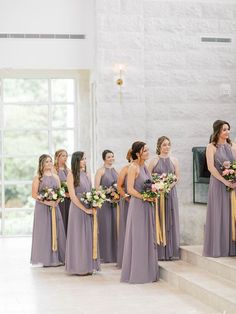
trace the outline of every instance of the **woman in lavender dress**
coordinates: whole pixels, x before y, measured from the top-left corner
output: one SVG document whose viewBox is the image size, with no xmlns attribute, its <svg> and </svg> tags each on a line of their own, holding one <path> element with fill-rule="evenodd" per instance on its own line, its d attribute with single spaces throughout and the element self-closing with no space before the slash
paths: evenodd
<svg viewBox="0 0 236 314">
<path fill-rule="evenodd" d="M 54 161 L 54 165 L 55 173 L 59 176 L 61 184 L 63 185 L 65 181 L 66 184 L 67 177 L 69 170 L 66 163 L 67 162 L 68 154 L 66 150 L 62 149 L 55 151 Z M 59 203 L 59 205 L 64 225 L 66 235 L 67 233 L 67 229 L 69 213 L 70 201 L 69 193 L 66 193 L 66 198 L 65 196 L 64 201 Z"/>
<path fill-rule="evenodd" d="M 130 198 L 128 195 L 127 188 L 127 177 L 128 171 L 130 164 L 129 164 L 125 166 L 124 166 L 119 173 L 117 181 L 117 188 L 120 195 L 121 199 L 119 203 L 120 212 L 119 217 L 118 239 L 117 260 L 117 267 L 120 268 L 122 267 L 123 252 L 126 227 L 127 217 Z M 126 157 L 127 161 L 130 163 L 132 159 L 131 156 L 131 149 L 129 149 L 129 150 Z"/>
<path fill-rule="evenodd" d="M 41 264 L 44 266 L 58 266 L 64 264 L 65 260 L 65 256 L 66 238 L 62 219 L 58 204 L 59 201 L 56 202 L 52 201 L 43 201 L 39 200 L 39 193 L 45 188 L 56 188 L 60 187 L 60 182 L 59 177 L 52 172 L 53 165 L 52 158 L 48 155 L 44 154 L 39 157 L 38 175 L 34 179 L 32 185 L 32 196 L 36 201 L 35 206 L 33 230 L 32 240 L 31 261 L 32 264 Z M 57 250 L 52 250 L 52 221 L 51 208 L 56 207 L 56 219 L 57 241 Z"/>
<path fill-rule="evenodd" d="M 84 152 L 78 152 L 73 153 L 71 164 L 72 171 L 68 175 L 67 180 L 69 192 L 71 199 L 68 226 L 66 249 L 66 271 L 71 274 L 84 275 L 88 275 L 93 273 L 93 270 L 99 270 L 100 263 L 99 258 L 93 259 L 93 209 L 82 203 L 80 199 L 83 193 L 91 191 L 92 186 L 90 178 L 86 171 L 86 158 Z"/>
<path fill-rule="evenodd" d="M 171 173 L 176 175 L 177 181 L 172 184 L 171 191 L 165 199 L 165 219 L 166 241 L 166 245 L 158 245 L 158 260 L 174 260 L 179 259 L 179 248 L 180 244 L 179 225 L 179 213 L 177 192 L 175 186 L 179 179 L 179 167 L 178 160 L 170 155 L 171 143 L 169 137 L 163 136 L 158 138 L 156 152 L 158 156 L 152 159 L 149 165 L 149 169 L 150 173 L 155 173 L 159 175 L 164 173 L 168 174 Z"/>
<path fill-rule="evenodd" d="M 231 219 L 231 197 L 230 193 L 226 188 L 228 187 L 232 189 L 236 189 L 236 184 L 228 181 L 223 178 L 221 174 L 221 168 L 224 162 L 236 160 L 236 145 L 231 143 L 229 136 L 230 130 L 230 126 L 228 122 L 220 120 L 216 120 L 213 125 L 213 133 L 210 139 L 210 142 L 207 147 L 206 154 L 208 168 L 211 174 L 209 187 L 207 213 L 205 229 L 204 244 L 203 255 L 209 257 L 232 256 L 236 256 L 236 242 L 232 240 Z"/>
<path fill-rule="evenodd" d="M 144 163 L 149 158 L 149 151 L 147 145 L 142 142 L 135 142 L 132 146 L 132 150 L 131 154 L 133 161 L 128 170 L 128 192 L 131 196 L 128 213 L 125 238 L 121 277 L 121 282 L 134 283 L 145 283 L 157 281 L 159 277 L 157 257 L 156 237 L 155 233 L 154 212 L 154 206 L 148 201 L 155 201 L 152 199 L 144 202 L 141 192 L 143 190 L 144 182 L 151 179 L 150 174 Z"/>
<path fill-rule="evenodd" d="M 99 244 L 101 261 L 104 263 L 117 263 L 117 225 L 116 208 L 113 204 L 106 201 L 103 205 L 101 209 L 98 210 L 98 217 L 99 239 Z M 117 172 L 113 166 L 114 160 L 114 156 L 113 152 L 109 150 L 105 150 L 102 154 L 102 157 L 104 161 L 103 167 L 97 170 L 95 177 L 95 187 L 97 188 L 102 185 L 108 187 L 117 182 Z"/>
</svg>

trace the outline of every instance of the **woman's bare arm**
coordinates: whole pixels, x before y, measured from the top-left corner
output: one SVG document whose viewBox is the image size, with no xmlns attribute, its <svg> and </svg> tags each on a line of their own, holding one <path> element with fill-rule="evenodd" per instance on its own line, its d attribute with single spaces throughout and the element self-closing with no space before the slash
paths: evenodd
<svg viewBox="0 0 236 314">
<path fill-rule="evenodd" d="M 39 182 L 39 177 L 37 176 L 35 176 L 32 183 L 32 197 L 37 201 L 42 204 L 53 207 L 57 205 L 58 204 L 54 201 L 45 201 L 47 200 L 43 201 L 39 200 L 38 196 L 39 194 L 38 195 L 40 180 Z"/>
<path fill-rule="evenodd" d="M 124 186 L 125 178 L 128 172 L 128 169 L 129 165 L 124 167 L 123 167 L 120 172 L 118 176 L 117 183 L 117 189 L 119 193 L 122 196 L 120 197 L 125 197 L 126 193 L 124 189 Z"/>
<path fill-rule="evenodd" d="M 103 168 L 101 168 L 97 170 L 95 177 L 95 188 L 98 189 L 101 183 L 101 179 L 105 172 L 105 169 Z"/>
<path fill-rule="evenodd" d="M 137 176 L 139 172 L 139 168 L 134 164 L 131 164 L 128 170 L 127 186 L 128 192 L 130 195 L 135 197 L 139 199 L 143 199 L 141 193 L 139 193 L 135 188 L 134 190 L 134 185 L 135 179 Z"/>
<path fill-rule="evenodd" d="M 210 143 L 211 144 L 208 144 L 206 151 L 206 156 L 208 169 L 213 176 L 227 186 L 231 187 L 232 185 L 232 183 L 224 179 L 220 174 L 216 168 L 214 164 L 214 157 L 216 150 L 215 146 L 214 145 Z"/>
</svg>

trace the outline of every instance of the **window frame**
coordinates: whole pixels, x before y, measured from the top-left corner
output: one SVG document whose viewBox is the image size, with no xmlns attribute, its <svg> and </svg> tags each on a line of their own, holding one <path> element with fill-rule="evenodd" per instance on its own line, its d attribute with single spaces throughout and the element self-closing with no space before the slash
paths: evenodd
<svg viewBox="0 0 236 314">
<path fill-rule="evenodd" d="M 79 128 L 79 118 L 78 114 L 79 104 L 79 83 L 80 75 L 79 71 L 71 70 L 61 71 L 57 70 L 53 71 L 31 70 L 26 71 L 4 70 L 0 70 L 0 139 L 1 137 L 0 154 L 1 163 L 0 167 L 1 171 L 0 182 L 1 193 L 0 210 L 1 223 L 0 232 L 0 237 L 11 237 L 12 235 L 5 234 L 5 225 L 4 214 L 8 212 L 19 211 L 33 211 L 35 208 L 5 208 L 5 186 L 14 185 L 31 184 L 33 181 L 25 180 L 4 180 L 4 174 L 5 158 L 14 158 L 15 154 L 4 154 L 4 131 L 15 131 L 18 129 L 4 127 L 4 106 L 13 105 L 27 105 L 32 106 L 43 105 L 48 106 L 48 128 L 44 128 L 39 130 L 48 132 L 48 153 L 53 157 L 53 146 L 52 135 L 53 131 L 68 130 L 74 130 L 74 136 L 73 149 L 77 150 L 80 137 Z M 4 102 L 3 96 L 4 84 L 4 79 L 47 79 L 48 87 L 48 98 L 47 102 Z M 72 79 L 74 82 L 74 102 L 64 102 L 52 101 L 52 79 Z M 54 105 L 64 105 L 67 104 L 74 106 L 73 128 L 52 127 L 52 110 Z M 38 154 L 18 154 L 17 157 L 33 158 L 38 157 Z M 35 128 L 21 129 L 21 131 L 29 131 L 33 132 L 38 130 Z M 25 236 L 17 234 L 13 236 Z M 70 155 L 73 152 L 69 152 Z"/>
</svg>

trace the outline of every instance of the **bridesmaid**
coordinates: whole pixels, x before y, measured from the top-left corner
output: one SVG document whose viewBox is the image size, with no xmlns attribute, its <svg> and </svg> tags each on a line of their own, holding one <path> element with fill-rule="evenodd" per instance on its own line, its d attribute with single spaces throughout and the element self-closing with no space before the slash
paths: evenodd
<svg viewBox="0 0 236 314">
<path fill-rule="evenodd" d="M 68 226 L 66 253 L 66 271 L 71 274 L 84 275 L 88 275 L 93 273 L 93 270 L 99 270 L 100 264 L 99 259 L 93 260 L 93 210 L 81 202 L 82 193 L 91 191 L 92 185 L 86 170 L 86 158 L 84 152 L 73 152 L 71 164 L 72 171 L 68 173 L 67 179 L 69 192 L 71 199 Z"/>
<path fill-rule="evenodd" d="M 98 210 L 98 216 L 99 238 L 99 244 L 101 261 L 104 263 L 117 263 L 117 228 L 116 211 L 116 207 L 112 204 L 108 202 L 105 202 L 102 207 L 102 208 Z M 113 152 L 109 150 L 103 151 L 102 156 L 104 163 L 103 167 L 97 170 L 95 177 L 95 187 L 97 188 L 102 185 L 103 186 L 110 187 L 112 184 L 117 182 L 118 175 L 116 171 L 113 166 L 114 160 L 114 156 Z"/>
<path fill-rule="evenodd" d="M 128 209 L 130 198 L 126 195 L 128 194 L 127 189 L 127 175 L 130 164 L 128 164 L 122 168 L 118 176 L 117 184 L 117 188 L 120 195 L 122 199 L 119 203 L 120 209 L 119 221 L 118 240 L 117 261 L 117 267 L 120 268 L 122 267 L 123 252 L 126 227 Z M 131 149 L 129 149 L 129 150 L 126 157 L 127 161 L 130 163 L 132 159 L 131 156 Z"/>
<path fill-rule="evenodd" d="M 54 161 L 54 165 L 55 173 L 58 174 L 61 183 L 66 182 L 69 169 L 67 166 L 66 161 L 67 163 L 68 154 L 66 150 L 62 149 L 55 151 Z M 67 229 L 69 213 L 70 202 L 70 198 L 68 193 L 66 193 L 66 198 L 65 196 L 64 201 L 59 203 L 59 205 L 64 225 L 66 235 L 67 233 Z"/>
<path fill-rule="evenodd" d="M 65 256 L 66 238 L 62 219 L 58 204 L 58 202 L 50 201 L 40 201 L 38 198 L 39 193 L 45 188 L 56 188 L 60 187 L 60 181 L 58 176 L 53 173 L 53 165 L 52 158 L 48 155 L 44 154 L 39 157 L 38 174 L 34 177 L 32 185 L 32 196 L 36 201 L 35 206 L 33 230 L 32 240 L 31 261 L 32 264 L 41 264 L 44 266 L 58 266 L 64 264 L 65 260 Z M 57 238 L 57 245 L 58 247 L 56 251 L 52 251 L 52 230 L 51 211 L 50 207 L 56 207 L 56 216 Z"/>
<path fill-rule="evenodd" d="M 148 201 L 143 201 L 142 194 L 140 193 L 143 189 L 144 182 L 151 179 L 151 175 L 145 165 L 145 161 L 149 158 L 149 151 L 147 145 L 142 142 L 135 142 L 132 146 L 132 150 L 131 154 L 133 161 L 128 170 L 128 192 L 131 196 L 128 213 L 123 256 L 121 278 L 121 282 L 134 283 L 145 283 L 157 281 L 159 277 L 157 257 L 157 252 L 155 235 L 154 216 L 154 208 L 149 201 L 155 201 L 151 199 Z"/>
<path fill-rule="evenodd" d="M 156 150 L 157 156 L 152 159 L 148 167 L 150 173 L 157 173 L 158 175 L 171 173 L 175 174 L 177 178 L 176 182 L 172 184 L 171 190 L 167 198 L 165 198 L 165 219 L 166 241 L 166 246 L 158 245 L 158 260 L 174 260 L 179 259 L 179 248 L 180 244 L 179 225 L 179 213 L 177 192 L 175 186 L 179 179 L 179 165 L 178 160 L 170 155 L 171 143 L 169 137 L 163 136 L 159 138 L 158 137 Z"/>
<path fill-rule="evenodd" d="M 236 144 L 232 144 L 229 137 L 230 131 L 230 125 L 227 121 L 218 120 L 213 123 L 213 133 L 210 139 L 211 140 L 206 149 L 206 155 L 208 168 L 211 174 L 209 187 L 207 212 L 205 230 L 203 255 L 209 257 L 232 256 L 236 256 L 236 242 L 232 240 L 231 223 L 231 204 L 230 193 L 225 187 L 236 188 L 236 184 L 228 181 L 223 178 L 221 174 L 221 167 L 225 161 L 231 161 L 236 160 Z"/>
</svg>

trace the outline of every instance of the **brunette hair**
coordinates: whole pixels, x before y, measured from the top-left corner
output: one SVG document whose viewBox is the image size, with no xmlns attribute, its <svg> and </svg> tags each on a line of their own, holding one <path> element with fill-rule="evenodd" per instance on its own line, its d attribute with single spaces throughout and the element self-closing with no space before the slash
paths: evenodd
<svg viewBox="0 0 236 314">
<path fill-rule="evenodd" d="M 224 124 L 228 125 L 230 131 L 230 125 L 227 121 L 221 120 L 216 120 L 213 124 L 213 132 L 211 136 L 210 137 L 210 144 L 211 142 L 214 146 L 218 146 L 217 145 L 219 139 L 220 133 L 222 129 Z M 226 143 L 232 144 L 230 138 L 229 138 L 225 140 L 228 142 Z"/>
<path fill-rule="evenodd" d="M 131 153 L 132 151 L 133 150 L 129 149 L 126 156 L 127 161 L 130 163 L 132 159 Z"/>
<path fill-rule="evenodd" d="M 166 136 L 162 136 L 158 138 L 156 148 L 156 154 L 159 155 L 160 155 L 161 151 L 161 147 L 162 143 L 166 140 L 168 140 L 170 144 L 171 144 L 171 143 L 170 139 Z"/>
<path fill-rule="evenodd" d="M 56 151 L 54 157 L 54 166 L 58 174 L 59 169 L 59 165 L 58 161 L 61 155 L 65 152 L 67 155 L 68 157 L 68 154 L 66 150 L 64 149 L 60 149 Z M 67 165 L 65 163 L 65 169 L 68 169 Z"/>
<path fill-rule="evenodd" d="M 104 150 L 102 153 L 102 158 L 105 162 L 106 156 L 107 154 L 112 153 L 114 156 L 114 153 L 110 150 L 106 149 L 108 150 Z"/>
<path fill-rule="evenodd" d="M 39 158 L 38 168 L 37 172 L 40 182 L 43 176 L 44 168 L 44 166 L 45 162 L 47 158 L 50 158 L 52 162 L 52 157 L 50 155 L 46 154 L 42 154 Z"/>
<path fill-rule="evenodd" d="M 80 151 L 79 151 L 72 153 L 71 166 L 71 170 L 73 175 L 74 181 L 74 187 L 76 187 L 80 185 L 80 163 L 84 156 L 84 152 Z M 86 172 L 86 169 L 85 170 Z"/>
<path fill-rule="evenodd" d="M 133 160 L 139 159 L 138 158 L 137 153 L 140 153 L 142 149 L 143 149 L 146 144 L 146 143 L 141 141 L 137 141 L 132 144 L 131 152 L 131 156 Z"/>
</svg>

